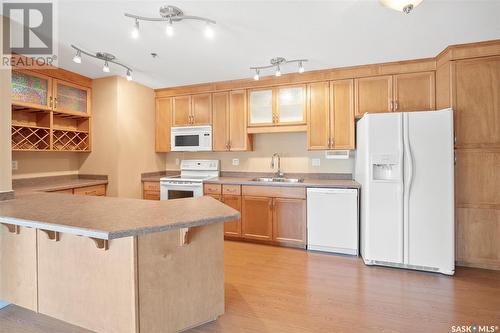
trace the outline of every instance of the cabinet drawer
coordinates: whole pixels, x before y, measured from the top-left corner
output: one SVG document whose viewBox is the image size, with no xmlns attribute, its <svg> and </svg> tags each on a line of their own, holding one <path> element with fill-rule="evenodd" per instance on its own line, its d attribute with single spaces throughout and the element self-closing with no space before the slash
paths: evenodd
<svg viewBox="0 0 500 333">
<path fill-rule="evenodd" d="M 289 198 L 306 199 L 306 191 L 304 187 L 297 187 L 275 186 L 256 186 L 251 185 L 247 186 L 242 186 L 242 195 L 255 196 L 276 197 L 285 198 Z"/>
<path fill-rule="evenodd" d="M 104 185 L 94 185 L 96 186 L 92 186 L 77 188 L 74 189 L 74 194 L 77 195 L 99 196 L 105 196 L 106 194 L 106 186 Z"/>
<path fill-rule="evenodd" d="M 222 185 L 222 194 L 231 195 L 240 195 L 241 193 L 241 185 Z"/>
<path fill-rule="evenodd" d="M 145 182 L 144 181 L 143 186 L 144 191 L 160 191 L 160 183 L 158 182 Z"/>
<path fill-rule="evenodd" d="M 219 184 L 204 184 L 204 194 L 221 194 L 221 185 Z"/>
<path fill-rule="evenodd" d="M 145 190 L 143 193 L 143 199 L 150 200 L 160 200 L 160 192 L 158 191 L 151 191 Z"/>
</svg>

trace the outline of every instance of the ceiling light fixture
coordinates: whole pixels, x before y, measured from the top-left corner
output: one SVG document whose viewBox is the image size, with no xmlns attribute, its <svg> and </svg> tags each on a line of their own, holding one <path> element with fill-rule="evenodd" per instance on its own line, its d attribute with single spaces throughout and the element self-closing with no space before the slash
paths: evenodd
<svg viewBox="0 0 500 333">
<path fill-rule="evenodd" d="M 281 76 L 281 66 L 290 63 L 297 63 L 299 64 L 299 68 L 298 73 L 303 73 L 304 72 L 304 68 L 303 63 L 309 61 L 306 59 L 286 60 L 285 58 L 281 57 L 277 57 L 270 60 L 270 65 L 260 66 L 256 66 L 250 67 L 251 70 L 255 70 L 257 72 L 254 76 L 254 80 L 258 80 L 260 72 L 260 70 L 272 68 L 275 68 L 275 76 L 277 77 Z"/>
<path fill-rule="evenodd" d="M 77 52 L 75 56 L 73 57 L 73 61 L 78 64 L 80 64 L 82 62 L 81 55 L 81 51 L 79 50 L 77 50 Z"/>
<path fill-rule="evenodd" d="M 102 67 L 103 72 L 109 73 L 110 71 L 109 63 L 113 63 L 126 69 L 126 76 L 127 80 L 132 81 L 132 74 L 131 76 L 132 70 L 129 66 L 125 65 L 118 61 L 117 61 L 115 56 L 109 53 L 104 52 L 100 52 L 94 53 L 88 52 L 74 45 L 71 45 L 72 48 L 76 50 L 77 53 L 73 59 L 76 63 L 81 63 L 81 55 L 84 54 L 90 57 L 104 61 L 103 69 Z M 79 62 L 74 59 L 80 59 Z"/>
<path fill-rule="evenodd" d="M 131 36 L 134 40 L 135 39 L 139 38 L 140 32 L 139 27 L 139 23 L 138 19 L 136 19 L 134 25 L 134 26 L 131 32 Z"/>
<path fill-rule="evenodd" d="M 167 21 L 166 33 L 169 37 L 173 35 L 173 22 L 179 22 L 185 20 L 191 20 L 204 21 L 207 25 L 204 33 L 207 38 L 212 39 L 215 34 L 213 27 L 216 23 L 216 21 L 207 18 L 196 16 L 185 15 L 181 9 L 177 7 L 168 5 L 163 5 L 159 10 L 160 17 L 148 17 L 140 16 L 133 14 L 125 13 L 124 16 L 135 19 L 135 24 L 134 29 L 132 35 L 133 38 L 137 38 L 134 31 L 137 30 L 137 37 L 139 34 L 139 20 L 144 21 L 151 21 L 155 22 L 162 21 Z"/>
<path fill-rule="evenodd" d="M 386 7 L 408 14 L 424 0 L 380 0 L 381 3 Z"/>
</svg>

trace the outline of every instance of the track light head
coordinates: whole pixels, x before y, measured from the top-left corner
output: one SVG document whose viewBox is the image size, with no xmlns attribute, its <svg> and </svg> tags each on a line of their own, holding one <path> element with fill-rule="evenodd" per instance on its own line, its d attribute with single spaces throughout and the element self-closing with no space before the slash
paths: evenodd
<svg viewBox="0 0 500 333">
<path fill-rule="evenodd" d="M 305 69 L 304 68 L 303 63 L 301 60 L 299 63 L 299 67 L 298 72 L 300 73 L 304 73 Z"/>
<path fill-rule="evenodd" d="M 81 51 L 79 50 L 77 50 L 77 52 L 75 56 L 73 57 L 73 61 L 78 64 L 80 64 L 82 62 L 81 55 Z"/>
<path fill-rule="evenodd" d="M 215 35 L 215 32 L 211 24 L 212 23 L 207 22 L 204 30 L 204 34 L 207 39 L 213 39 Z"/>
<path fill-rule="evenodd" d="M 172 37 L 174 34 L 174 29 L 172 21 L 173 20 L 169 20 L 167 23 L 166 29 L 165 32 L 166 30 L 166 35 L 170 37 Z"/>
<path fill-rule="evenodd" d="M 257 81 L 260 79 L 259 73 L 261 72 L 257 69 L 256 68 L 256 72 L 254 76 L 253 77 L 254 80 Z"/>
<path fill-rule="evenodd" d="M 108 61 L 105 61 L 103 68 L 102 67 L 103 72 L 108 73 L 110 72 L 110 70 L 109 66 Z"/>
<path fill-rule="evenodd" d="M 137 19 L 135 19 L 135 22 L 133 28 L 131 32 L 131 37 L 134 39 L 138 39 L 140 34 L 139 27 L 139 20 Z"/>
<path fill-rule="evenodd" d="M 281 76 L 281 72 L 280 67 L 281 66 L 277 65 L 275 75 L 276 77 L 280 77 Z"/>
<path fill-rule="evenodd" d="M 132 81 L 132 77 L 131 72 L 129 69 L 127 69 L 126 78 L 128 81 Z"/>
</svg>

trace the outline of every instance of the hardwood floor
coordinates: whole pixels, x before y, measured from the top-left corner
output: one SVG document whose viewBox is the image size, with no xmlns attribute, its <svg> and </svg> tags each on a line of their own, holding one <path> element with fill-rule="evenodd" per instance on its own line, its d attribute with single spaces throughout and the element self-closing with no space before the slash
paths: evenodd
<svg viewBox="0 0 500 333">
<path fill-rule="evenodd" d="M 486 325 L 500 326 L 500 272 L 458 267 L 455 277 L 451 277 L 435 274 L 379 267 L 366 267 L 359 258 L 322 254 L 293 249 L 226 241 L 225 247 L 226 313 L 216 321 L 187 331 L 191 333 L 251 333 L 366 332 L 402 333 L 421 332 L 452 332 L 451 325 Z M 88 332 L 60 322 L 40 316 L 12 306 L 0 311 L 0 333 Z"/>
</svg>

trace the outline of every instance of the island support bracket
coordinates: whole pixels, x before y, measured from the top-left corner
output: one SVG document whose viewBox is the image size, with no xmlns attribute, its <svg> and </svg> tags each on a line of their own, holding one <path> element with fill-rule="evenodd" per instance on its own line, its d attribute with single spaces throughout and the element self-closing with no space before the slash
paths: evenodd
<svg viewBox="0 0 500 333">
<path fill-rule="evenodd" d="M 189 244 L 189 232 L 190 228 L 182 228 L 180 229 L 179 230 L 179 245 L 182 246 Z"/>
<path fill-rule="evenodd" d="M 109 241 L 104 239 L 92 238 L 94 237 L 89 237 L 90 239 L 94 241 L 95 244 L 98 249 L 104 249 L 104 251 L 105 251 L 109 249 Z"/>
<path fill-rule="evenodd" d="M 6 223 L 2 223 L 2 225 L 3 225 L 7 228 L 10 233 L 18 234 L 20 233 L 20 229 L 19 225 L 8 224 Z"/>
<path fill-rule="evenodd" d="M 47 234 L 47 236 L 50 240 L 59 241 L 60 238 L 59 233 L 59 232 L 49 230 L 39 229 L 41 231 Z"/>
</svg>

